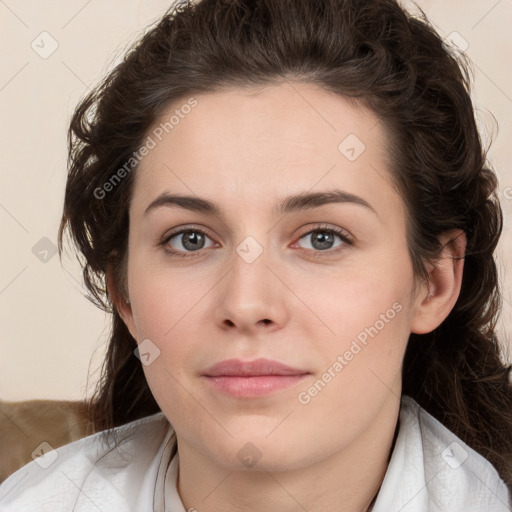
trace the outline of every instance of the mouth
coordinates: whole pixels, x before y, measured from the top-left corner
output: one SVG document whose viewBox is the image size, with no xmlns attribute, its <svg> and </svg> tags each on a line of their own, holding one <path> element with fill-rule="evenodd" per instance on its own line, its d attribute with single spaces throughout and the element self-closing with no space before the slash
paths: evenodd
<svg viewBox="0 0 512 512">
<path fill-rule="evenodd" d="M 276 361 L 261 358 L 253 361 L 243 361 L 236 359 L 225 360 L 214 365 L 204 372 L 203 377 L 213 389 L 232 396 L 246 398 L 263 396 L 294 385 L 306 377 L 310 372 L 292 367 Z"/>
</svg>

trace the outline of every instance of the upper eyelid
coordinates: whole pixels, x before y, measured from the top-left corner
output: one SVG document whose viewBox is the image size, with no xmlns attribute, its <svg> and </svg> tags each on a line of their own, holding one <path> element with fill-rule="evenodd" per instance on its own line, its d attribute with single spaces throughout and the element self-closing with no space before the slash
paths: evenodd
<svg viewBox="0 0 512 512">
<path fill-rule="evenodd" d="M 173 236 L 177 234 L 181 234 L 188 231 L 194 231 L 196 230 L 208 234 L 209 229 L 200 225 L 191 224 L 189 225 L 185 225 L 182 227 L 177 227 L 170 230 L 166 232 L 163 236 Z M 323 229 L 328 230 L 337 231 L 337 230 L 345 232 L 348 236 L 352 237 L 351 233 L 345 228 L 339 226 L 335 227 L 325 223 L 316 223 L 317 225 L 312 227 L 304 228 L 305 230 L 300 236 L 310 233 L 311 231 L 315 231 Z"/>
<path fill-rule="evenodd" d="M 313 232 L 325 230 L 326 231 L 332 231 L 336 235 L 342 238 L 346 239 L 352 243 L 355 239 L 353 235 L 345 228 L 339 227 L 341 226 L 334 227 L 324 223 L 319 223 L 317 226 L 309 228 L 298 236 L 298 240 L 299 239 Z"/>
<path fill-rule="evenodd" d="M 173 237 L 190 231 L 192 232 L 196 231 L 201 232 L 208 236 L 208 237 L 213 238 L 209 234 L 209 230 L 203 227 L 192 225 L 185 225 L 187 226 L 174 228 L 165 232 L 160 239 L 163 241 L 168 240 Z"/>
<path fill-rule="evenodd" d="M 319 224 L 315 227 L 307 229 L 304 234 L 306 234 L 311 231 L 321 230 L 323 229 L 327 231 L 331 230 L 334 231 L 341 231 L 344 233 L 346 233 L 347 237 L 352 237 L 352 235 L 347 229 L 340 226 L 332 226 L 328 224 L 322 223 L 317 223 Z"/>
</svg>

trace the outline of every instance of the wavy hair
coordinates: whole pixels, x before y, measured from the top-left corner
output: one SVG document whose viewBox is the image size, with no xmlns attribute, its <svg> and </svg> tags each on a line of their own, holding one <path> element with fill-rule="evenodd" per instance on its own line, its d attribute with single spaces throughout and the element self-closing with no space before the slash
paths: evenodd
<svg viewBox="0 0 512 512">
<path fill-rule="evenodd" d="M 121 62 L 80 103 L 72 116 L 68 134 L 69 168 L 63 213 L 58 236 L 60 257 L 66 231 L 83 266 L 83 276 L 90 301 L 112 314 L 112 329 L 100 381 L 90 403 L 90 412 L 97 430 L 108 429 L 160 411 L 147 384 L 140 362 L 133 354 L 136 344 L 115 308 L 106 283 L 107 269 L 112 269 L 118 289 L 125 293 L 129 211 L 135 168 L 106 195 L 98 192 L 141 146 L 156 117 L 171 100 L 235 85 L 240 87 L 280 83 L 289 80 L 313 83 L 372 109 L 385 124 L 389 137 L 388 153 L 394 182 L 408 210 L 407 241 L 415 277 L 427 279 L 426 265 L 440 255 L 439 235 L 457 227 L 466 233 L 467 241 L 462 286 L 458 300 L 445 321 L 430 334 L 410 334 L 403 365 L 403 391 L 494 465 L 505 482 L 512 490 L 512 406 L 511 365 L 504 364 L 495 330 L 502 302 L 494 254 L 502 229 L 502 213 L 497 195 L 497 178 L 487 162 L 470 98 L 471 68 L 469 60 L 448 50 L 423 11 L 413 16 L 394 0 L 204 0 L 182 1 L 170 8 L 128 51 Z"/>
</svg>

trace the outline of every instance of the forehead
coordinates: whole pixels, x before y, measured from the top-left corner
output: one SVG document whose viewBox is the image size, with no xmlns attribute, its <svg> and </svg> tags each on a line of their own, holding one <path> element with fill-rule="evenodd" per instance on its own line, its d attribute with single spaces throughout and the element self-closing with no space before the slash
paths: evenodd
<svg viewBox="0 0 512 512">
<path fill-rule="evenodd" d="M 383 182 L 387 182 L 386 135 L 382 124 L 373 112 L 356 103 L 315 85 L 289 82 L 265 87 L 227 88 L 211 93 L 193 95 L 193 102 L 186 96 L 167 105 L 148 132 L 155 145 L 137 168 L 133 202 L 135 208 L 141 208 L 165 190 L 210 197 L 220 201 L 237 196 L 243 197 L 248 201 L 263 201 L 274 195 L 281 197 L 297 190 L 320 188 L 341 188 L 358 195 L 377 195 L 382 192 Z"/>
</svg>

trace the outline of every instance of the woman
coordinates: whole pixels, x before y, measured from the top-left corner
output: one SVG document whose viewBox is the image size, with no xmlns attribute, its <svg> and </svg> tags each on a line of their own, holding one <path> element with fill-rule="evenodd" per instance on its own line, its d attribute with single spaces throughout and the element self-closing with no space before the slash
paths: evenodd
<svg viewBox="0 0 512 512">
<path fill-rule="evenodd" d="M 42 457 L 18 471 L 0 487 L 0 510 L 199 510 L 485 511 L 511 511 L 512 397 L 508 366 L 502 363 L 494 330 L 501 302 L 493 253 L 501 232 L 501 211 L 496 195 L 496 176 L 486 165 L 471 106 L 468 67 L 447 50 L 426 19 L 409 16 L 394 0 L 203 0 L 194 4 L 182 2 L 149 30 L 118 67 L 78 106 L 70 125 L 70 165 L 59 241 L 68 232 L 83 258 L 85 283 L 95 304 L 113 313 L 113 326 L 103 377 L 90 411 L 99 432 Z"/>
</svg>

